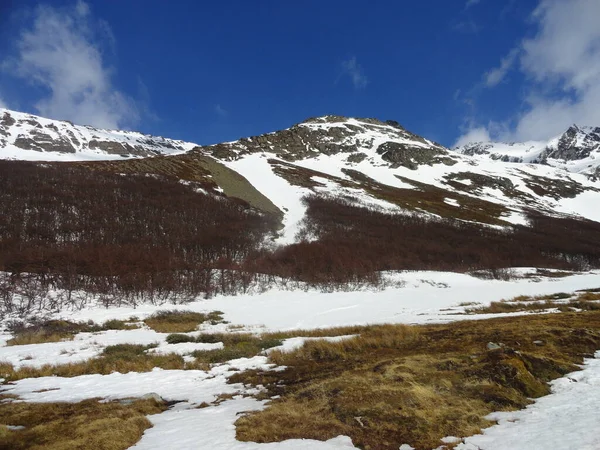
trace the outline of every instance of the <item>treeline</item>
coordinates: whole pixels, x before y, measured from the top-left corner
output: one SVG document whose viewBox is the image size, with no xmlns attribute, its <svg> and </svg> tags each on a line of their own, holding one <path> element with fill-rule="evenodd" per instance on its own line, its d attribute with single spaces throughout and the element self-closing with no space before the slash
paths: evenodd
<svg viewBox="0 0 600 450">
<path fill-rule="evenodd" d="M 299 235 L 304 240 L 264 256 L 261 262 L 266 271 L 273 271 L 309 282 L 339 281 L 372 277 L 377 271 L 394 270 L 418 270 L 471 271 L 483 269 L 494 271 L 502 268 L 524 266 L 579 270 L 600 266 L 600 223 L 594 221 L 549 217 L 531 211 L 529 217 L 531 226 L 515 226 L 510 229 L 499 229 L 457 220 L 442 220 L 407 214 L 390 214 L 362 206 L 343 198 L 312 195 L 304 199 L 307 209 L 303 227 Z"/>
<path fill-rule="evenodd" d="M 70 292 L 85 291 L 100 295 L 143 301 L 180 296 L 210 295 L 216 291 L 236 290 L 241 281 L 226 272 L 236 271 L 252 253 L 257 251 L 277 224 L 272 217 L 257 213 L 241 202 L 203 193 L 195 184 L 184 184 L 175 179 L 146 175 L 122 175 L 91 170 L 69 164 L 43 164 L 2 161 L 0 167 L 0 269 L 10 274 L 9 281 L 2 281 L 5 292 L 7 283 L 11 282 L 16 292 L 24 282 L 22 274 L 35 274 L 40 289 L 58 289 Z"/>
<path fill-rule="evenodd" d="M 275 285 L 294 287 L 319 286 L 323 291 L 381 285 L 380 271 L 401 270 L 495 271 L 506 267 L 525 266 L 580 270 L 600 266 L 600 223 L 570 218 L 554 218 L 530 212 L 531 225 L 500 229 L 462 221 L 435 219 L 409 214 L 394 214 L 357 205 L 355 201 L 314 194 L 305 198 L 307 209 L 298 243 L 274 249 L 264 245 L 279 226 L 277 218 L 257 212 L 238 200 L 204 193 L 199 185 L 181 182 L 173 178 L 143 174 L 126 176 L 63 163 L 48 164 L 0 161 L 0 312 L 24 313 L 34 310 L 55 310 L 66 306 L 81 307 L 93 297 L 107 305 L 172 302 L 177 303 L 221 293 L 228 294 L 267 289 Z"/>
</svg>

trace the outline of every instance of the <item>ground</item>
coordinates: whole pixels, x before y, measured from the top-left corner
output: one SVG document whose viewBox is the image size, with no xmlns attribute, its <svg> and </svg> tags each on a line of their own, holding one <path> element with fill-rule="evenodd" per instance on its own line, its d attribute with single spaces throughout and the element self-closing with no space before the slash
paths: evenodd
<svg viewBox="0 0 600 450">
<path fill-rule="evenodd" d="M 236 421 L 243 415 L 268 408 L 271 390 L 256 383 L 243 382 L 244 373 L 285 373 L 274 363 L 276 354 L 292 355 L 308 340 L 314 341 L 325 335 L 335 345 L 350 345 L 357 334 L 369 335 L 364 326 L 387 323 L 426 325 L 529 315 L 527 310 L 495 314 L 473 314 L 468 311 L 520 296 L 544 296 L 560 293 L 578 295 L 575 291 L 600 288 L 600 271 L 581 274 L 541 272 L 532 269 L 517 269 L 510 272 L 518 278 L 505 281 L 482 279 L 462 274 L 426 272 L 407 272 L 387 275 L 390 287 L 380 291 L 333 292 L 273 290 L 262 294 L 251 294 L 231 297 L 221 296 L 184 305 L 141 306 L 137 308 L 114 308 L 90 307 L 77 311 L 65 311 L 51 319 L 88 324 L 89 331 L 76 331 L 63 336 L 58 341 L 11 345 L 15 333 L 5 331 L 1 338 L 0 369 L 5 380 L 0 387 L 4 407 L 17 400 L 33 406 L 42 403 L 70 402 L 76 405 L 91 399 L 114 401 L 126 408 L 137 398 L 154 393 L 165 411 L 148 415 L 149 422 L 135 448 L 199 448 L 248 449 L 347 449 L 359 444 L 343 435 L 322 440 L 293 439 L 261 444 L 236 440 Z M 499 423 L 474 436 L 446 436 L 439 444 L 463 449 L 530 448 L 597 448 L 599 438 L 591 431 L 600 428 L 600 415 L 597 410 L 600 375 L 599 359 L 587 358 L 582 370 L 571 373 L 550 383 L 552 392 L 521 411 L 494 413 L 486 418 Z M 172 310 L 203 313 L 205 317 L 190 329 L 156 322 L 157 312 Z M 0 449 L 6 437 L 25 432 L 5 414 L 0 416 Z M 88 322 L 101 325 L 111 320 L 114 329 L 94 329 Z M 159 366 L 152 369 L 145 365 L 150 357 Z M 543 312 L 559 314 L 554 307 Z"/>
</svg>

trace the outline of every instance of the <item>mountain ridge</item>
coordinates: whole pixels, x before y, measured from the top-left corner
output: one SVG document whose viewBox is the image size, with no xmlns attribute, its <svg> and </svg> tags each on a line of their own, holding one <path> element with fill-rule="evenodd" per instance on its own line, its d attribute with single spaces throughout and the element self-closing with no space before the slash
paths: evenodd
<svg viewBox="0 0 600 450">
<path fill-rule="evenodd" d="M 188 143 L 183 141 L 143 134 L 135 131 L 111 130 L 102 129 L 86 125 L 76 125 L 69 121 L 49 119 L 34 115 L 0 108 L 0 158 L 5 159 L 36 160 L 59 160 L 68 161 L 114 159 L 137 157 L 147 157 L 165 154 L 178 154 L 189 150 L 196 144 Z"/>
<path fill-rule="evenodd" d="M 0 119 L 0 158 L 15 158 L 26 152 L 24 159 L 74 160 L 90 169 L 121 173 L 141 173 L 172 177 L 187 182 L 197 183 L 205 193 L 235 198 L 255 208 L 282 218 L 282 231 L 278 243 L 293 243 L 302 226 L 307 208 L 303 199 L 311 195 L 324 195 L 348 199 L 355 204 L 399 214 L 414 214 L 426 217 L 473 221 L 488 225 L 505 227 L 517 224 L 527 224 L 530 210 L 556 216 L 570 215 L 583 217 L 600 222 L 600 216 L 590 204 L 599 199 L 600 191 L 594 176 L 549 164 L 555 159 L 548 158 L 533 165 L 533 157 L 512 161 L 510 156 L 499 156 L 486 146 L 474 144 L 465 151 L 453 151 L 437 143 L 408 131 L 397 122 L 369 118 L 359 119 L 332 115 L 310 118 L 283 130 L 212 145 L 200 145 L 128 132 L 100 130 L 2 109 Z M 564 156 L 594 160 L 596 148 L 573 153 L 573 148 L 595 144 L 597 128 L 571 128 L 555 148 Z M 51 150 L 61 147 L 65 139 L 70 145 L 66 154 Z M 73 152 L 73 135 L 80 145 Z M 14 152 L 15 142 L 20 138 L 21 146 Z M 102 151 L 95 142 L 106 142 Z M 56 138 L 48 148 L 46 140 Z M 76 132 L 85 137 L 80 141 Z"/>
<path fill-rule="evenodd" d="M 472 142 L 452 149 L 461 154 L 478 157 L 488 157 L 494 160 L 501 160 L 505 162 L 545 164 L 572 172 L 582 173 L 597 178 L 600 174 L 600 127 L 588 126 L 580 126 L 574 123 L 565 132 L 546 141 L 507 142 Z"/>
</svg>

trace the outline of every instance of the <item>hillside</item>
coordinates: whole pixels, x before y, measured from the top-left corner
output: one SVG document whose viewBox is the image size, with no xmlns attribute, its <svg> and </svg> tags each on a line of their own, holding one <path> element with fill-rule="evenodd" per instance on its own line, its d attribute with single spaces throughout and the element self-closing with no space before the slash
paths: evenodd
<svg viewBox="0 0 600 450">
<path fill-rule="evenodd" d="M 67 121 L 52 120 L 33 115 L 0 108 L 0 153 L 2 159 L 58 161 L 69 161 L 115 159 L 134 157 L 145 157 L 166 154 L 180 153 L 190 149 L 194 145 L 185 142 L 128 131 L 98 129 L 94 127 L 77 125 Z"/>
<path fill-rule="evenodd" d="M 207 146 L 122 131 L 100 130 L 5 110 L 0 115 L 0 346 L 0 448 L 138 448 L 325 449 L 470 449 L 537 448 L 594 445 L 600 366 L 597 362 L 600 332 L 600 183 L 590 169 L 596 150 L 593 131 L 578 129 L 571 146 L 541 147 L 535 158 L 516 156 L 528 143 L 504 158 L 500 144 L 474 144 L 466 150 L 451 150 L 405 129 L 397 122 L 329 116 L 312 118 L 280 131 Z M 574 164 L 560 163 L 558 152 Z"/>
<path fill-rule="evenodd" d="M 382 271 L 399 270 L 496 271 L 514 266 L 582 270 L 600 266 L 600 217 L 594 205 L 600 198 L 600 184 L 592 177 L 544 164 L 508 161 L 450 151 L 441 145 L 407 131 L 398 122 L 328 116 L 309 119 L 285 130 L 210 146 L 201 146 L 129 132 L 98 130 L 4 110 L 2 133 L 6 138 L 0 153 L 6 159 L 16 155 L 45 162 L 1 161 L 0 168 L 3 195 L 0 206 L 5 213 L 0 222 L 0 270 L 15 274 L 29 274 L 46 285 L 90 292 L 129 301 L 238 292 L 260 285 L 263 289 L 282 280 L 340 288 L 351 283 L 380 284 Z M 590 143 L 593 135 L 574 141 Z M 76 160 L 69 162 L 47 161 L 64 158 Z M 15 290 L 14 277 L 6 289 Z"/>
</svg>

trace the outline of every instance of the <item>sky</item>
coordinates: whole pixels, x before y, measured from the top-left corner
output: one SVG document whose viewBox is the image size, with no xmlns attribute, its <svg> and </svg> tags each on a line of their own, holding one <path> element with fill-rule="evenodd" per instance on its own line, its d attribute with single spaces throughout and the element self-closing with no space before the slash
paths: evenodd
<svg viewBox="0 0 600 450">
<path fill-rule="evenodd" d="M 153 0 L 46 0 L 0 0 L 0 107 L 101 127 L 128 129 L 204 144 L 218 143 L 286 128 L 307 118 L 329 114 L 396 120 L 409 130 L 448 146 L 482 140 L 518 141 L 548 139 L 565 131 L 572 124 L 600 126 L 600 0 L 438 0 L 404 1 L 306 0 L 300 3 L 272 0 L 173 1 Z"/>
</svg>

